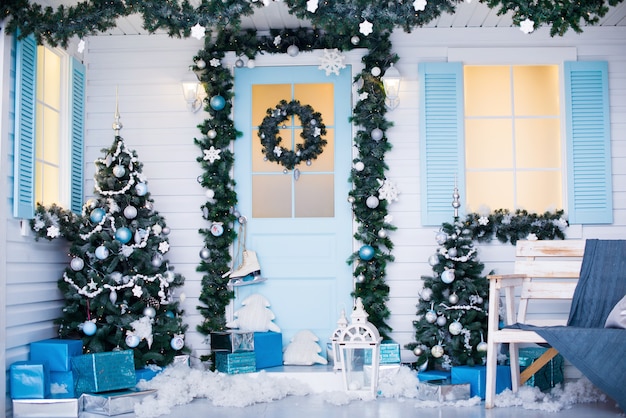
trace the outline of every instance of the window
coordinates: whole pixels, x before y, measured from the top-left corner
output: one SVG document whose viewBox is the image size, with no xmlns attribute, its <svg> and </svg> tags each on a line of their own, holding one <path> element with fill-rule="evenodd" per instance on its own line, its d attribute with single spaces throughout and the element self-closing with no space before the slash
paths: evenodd
<svg viewBox="0 0 626 418">
<path fill-rule="evenodd" d="M 85 70 L 82 64 L 61 51 L 44 46 L 37 46 L 33 38 L 29 37 L 16 43 L 15 66 L 15 118 L 14 141 L 15 148 L 14 195 L 14 216 L 27 219 L 33 216 L 35 201 L 46 205 L 56 203 L 77 212 L 81 210 L 82 202 L 83 130 Z"/>
<path fill-rule="evenodd" d="M 561 126 L 565 127 L 560 143 L 565 149 L 562 153 L 555 144 L 547 146 L 551 158 L 538 164 L 540 152 L 534 151 L 519 160 L 535 167 L 528 167 L 528 172 L 518 170 L 522 176 L 541 171 L 548 176 L 561 174 L 560 184 L 552 180 L 553 188 L 566 191 L 561 198 L 571 223 L 612 223 L 612 197 L 608 92 L 608 66 L 606 62 L 565 62 L 557 68 L 563 82 L 559 82 L 559 97 L 563 98 Z M 455 181 L 464 199 L 470 187 L 496 189 L 499 194 L 511 192 L 498 189 L 488 181 L 476 179 L 479 165 L 480 161 L 466 162 L 466 155 L 472 156 L 473 150 L 466 154 L 467 148 L 488 135 L 487 128 L 470 126 L 486 122 L 475 116 L 466 128 L 465 111 L 464 65 L 460 62 L 452 63 L 424 63 L 419 66 L 420 92 L 420 129 L 422 224 L 427 225 L 439 225 L 452 219 L 451 196 Z M 520 121 L 533 121 L 537 124 L 550 124 L 554 117 L 532 110 L 533 118 L 519 117 Z M 543 71 L 550 73 L 552 67 L 534 68 L 520 66 L 521 72 Z M 527 194 L 536 193 L 541 196 L 545 187 L 544 183 L 536 190 L 526 186 Z M 555 126 L 545 129 L 554 138 L 557 131 Z M 564 155 L 560 164 L 553 158 Z M 522 182 L 518 182 L 515 188 L 523 190 Z M 505 120 L 493 117 L 497 124 Z M 510 128 L 513 139 L 516 130 Z M 530 210 L 544 211 L 544 207 Z M 509 69 L 509 76 L 516 66 Z M 522 131 L 531 129 L 523 126 Z M 511 142 L 508 149 L 514 149 Z M 509 201 L 516 203 L 512 197 Z"/>
</svg>

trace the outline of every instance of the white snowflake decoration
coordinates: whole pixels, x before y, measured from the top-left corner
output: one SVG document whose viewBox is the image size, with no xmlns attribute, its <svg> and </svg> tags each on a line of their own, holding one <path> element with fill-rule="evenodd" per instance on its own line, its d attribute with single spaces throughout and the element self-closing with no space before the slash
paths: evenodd
<svg viewBox="0 0 626 418">
<path fill-rule="evenodd" d="M 369 95 L 369 93 L 368 92 L 364 92 L 359 95 L 359 99 L 360 101 L 364 101 L 368 99 Z"/>
<path fill-rule="evenodd" d="M 83 53 L 84 50 L 86 45 L 85 41 L 82 39 L 81 39 L 78 44 L 77 47 L 77 52 L 79 53 Z"/>
<path fill-rule="evenodd" d="M 534 21 L 533 21 L 528 18 L 527 17 L 524 21 L 520 22 L 520 30 L 526 34 L 528 34 L 534 31 Z"/>
<path fill-rule="evenodd" d="M 279 35 L 278 35 L 274 38 L 273 43 L 277 48 L 279 46 L 282 40 L 281 36 Z"/>
<path fill-rule="evenodd" d="M 277 145 L 277 146 L 274 147 L 273 152 L 277 157 L 279 157 L 281 156 L 283 151 L 282 151 L 281 147 Z"/>
<path fill-rule="evenodd" d="M 219 67 L 221 64 L 220 60 L 217 58 L 212 58 L 209 62 L 212 67 Z"/>
<path fill-rule="evenodd" d="M 308 0 L 307 3 L 307 11 L 312 12 L 310 13 L 315 13 L 318 7 L 318 0 Z"/>
<path fill-rule="evenodd" d="M 164 241 L 160 243 L 158 247 L 159 251 L 164 254 L 165 253 L 169 251 L 169 243 L 165 241 Z"/>
<path fill-rule="evenodd" d="M 206 28 L 198 23 L 191 28 L 191 36 L 199 40 L 201 40 L 205 35 Z"/>
<path fill-rule="evenodd" d="M 479 225 L 484 226 L 488 225 L 489 221 L 489 218 L 486 216 L 481 216 L 478 220 Z"/>
<path fill-rule="evenodd" d="M 413 2 L 413 6 L 415 10 L 416 11 L 424 11 L 427 4 L 427 1 L 425 0 L 416 0 Z"/>
<path fill-rule="evenodd" d="M 324 49 L 324 54 L 321 61 L 321 65 L 319 67 L 320 70 L 325 70 L 328 77 L 332 73 L 339 75 L 340 70 L 346 67 L 343 61 L 344 61 L 345 57 L 340 53 L 338 49 L 331 49 L 333 50 Z"/>
<path fill-rule="evenodd" d="M 359 24 L 359 32 L 366 36 L 372 33 L 373 29 L 373 24 L 366 19 L 367 20 L 365 20 Z"/>
<path fill-rule="evenodd" d="M 47 228 L 47 236 L 53 238 L 55 238 L 59 236 L 60 234 L 60 230 L 57 226 L 53 225 Z"/>
<path fill-rule="evenodd" d="M 221 159 L 220 155 L 221 151 L 220 149 L 215 149 L 213 145 L 207 150 L 203 150 L 204 154 L 203 160 L 208 161 L 212 164 L 216 160 Z"/>
<path fill-rule="evenodd" d="M 397 188 L 394 183 L 393 183 L 388 180 L 383 180 L 385 181 L 377 180 L 381 186 L 378 191 L 380 199 L 384 199 L 391 203 L 398 200 L 398 193 Z"/>
<path fill-rule="evenodd" d="M 141 286 L 137 285 L 135 285 L 132 290 L 133 295 L 137 298 L 140 298 L 143 294 L 143 290 Z"/>
</svg>

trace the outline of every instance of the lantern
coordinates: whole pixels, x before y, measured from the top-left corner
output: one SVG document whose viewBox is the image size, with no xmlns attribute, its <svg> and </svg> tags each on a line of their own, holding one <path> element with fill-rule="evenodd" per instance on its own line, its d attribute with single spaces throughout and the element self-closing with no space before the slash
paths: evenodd
<svg viewBox="0 0 626 418">
<path fill-rule="evenodd" d="M 337 322 L 338 326 L 331 336 L 331 344 L 333 360 L 334 365 L 333 368 L 335 370 L 342 370 L 341 357 L 339 349 L 339 339 L 344 331 L 347 327 L 348 323 L 347 319 L 345 315 L 345 310 L 341 310 L 341 316 Z"/>
<path fill-rule="evenodd" d="M 366 320 L 369 315 L 365 312 L 361 298 L 357 298 L 354 309 L 351 315 L 351 324 L 347 326 L 341 334 L 338 341 L 344 385 L 346 391 L 358 394 L 376 396 L 379 366 L 380 344 L 382 339 L 376 327 Z"/>
</svg>

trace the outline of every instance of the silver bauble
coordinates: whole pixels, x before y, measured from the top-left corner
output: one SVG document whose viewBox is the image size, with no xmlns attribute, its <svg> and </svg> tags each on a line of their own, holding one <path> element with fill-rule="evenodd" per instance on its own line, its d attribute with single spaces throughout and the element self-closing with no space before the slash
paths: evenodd
<svg viewBox="0 0 626 418">
<path fill-rule="evenodd" d="M 456 257 L 458 253 L 457 249 L 453 247 L 448 250 L 448 255 L 451 257 Z"/>
<path fill-rule="evenodd" d="M 375 141 L 379 141 L 383 138 L 384 134 L 384 132 L 379 128 L 374 128 L 371 132 L 370 134 L 372 139 Z"/>
<path fill-rule="evenodd" d="M 84 261 L 83 259 L 78 257 L 75 257 L 71 260 L 70 265 L 71 269 L 75 271 L 79 271 L 83 269 L 84 265 Z"/>
<path fill-rule="evenodd" d="M 442 315 L 443 316 L 438 316 L 436 321 L 437 325 L 442 327 L 446 325 L 447 321 L 446 317 Z"/>
<path fill-rule="evenodd" d="M 373 67 L 370 71 L 370 72 L 374 77 L 378 77 L 381 73 L 381 69 L 378 67 Z"/>
<path fill-rule="evenodd" d="M 154 318 L 156 315 L 156 311 L 154 307 L 148 306 L 145 309 L 144 307 L 143 314 L 146 316 L 150 318 Z"/>
<path fill-rule="evenodd" d="M 430 256 L 428 260 L 429 265 L 434 266 L 438 264 L 439 260 L 438 256 L 434 254 Z"/>
<path fill-rule="evenodd" d="M 354 169 L 359 172 L 363 171 L 365 167 L 365 165 L 362 161 L 358 161 L 354 163 Z"/>
<path fill-rule="evenodd" d="M 167 235 L 171 232 L 170 228 L 166 226 L 165 225 L 162 229 L 162 234 Z"/>
<path fill-rule="evenodd" d="M 356 282 L 359 283 L 363 283 L 365 279 L 365 276 L 361 274 L 356 276 Z"/>
<path fill-rule="evenodd" d="M 357 45 L 360 43 L 360 37 L 355 35 L 351 37 L 351 43 L 356 46 Z"/>
<path fill-rule="evenodd" d="M 159 267 L 162 265 L 163 261 L 163 257 L 159 254 L 155 254 L 151 261 L 151 264 L 155 267 Z"/>
<path fill-rule="evenodd" d="M 375 196 L 369 196 L 366 200 L 366 206 L 371 209 L 374 209 L 379 206 L 379 199 Z"/>
<path fill-rule="evenodd" d="M 136 217 L 138 212 L 136 207 L 130 205 L 126 207 L 123 212 L 125 218 L 129 219 L 133 219 Z"/>
<path fill-rule="evenodd" d="M 207 133 L 207 137 L 210 139 L 215 139 L 217 136 L 217 131 L 214 129 L 210 129 Z"/>
<path fill-rule="evenodd" d="M 297 45 L 290 45 L 287 49 L 287 54 L 292 57 L 294 57 L 298 55 L 300 51 Z"/>
<path fill-rule="evenodd" d="M 200 59 L 197 61 L 196 62 L 196 67 L 200 69 L 204 69 L 206 66 L 206 62 L 204 60 Z"/>
<path fill-rule="evenodd" d="M 450 270 L 445 270 L 441 275 L 441 279 L 444 283 L 448 284 L 452 283 L 455 279 L 455 270 L 453 269 L 448 269 Z"/>
<path fill-rule="evenodd" d="M 387 233 L 384 229 L 380 229 L 382 230 L 379 230 L 377 234 L 379 238 L 385 238 L 387 237 Z"/>
<path fill-rule="evenodd" d="M 444 350 L 442 346 L 438 344 L 431 348 L 431 353 L 433 357 L 438 358 L 442 357 L 444 354 Z"/>
<path fill-rule="evenodd" d="M 437 315 L 435 311 L 433 310 L 429 310 L 425 315 L 425 320 L 429 323 L 435 323 L 437 320 Z"/>
<path fill-rule="evenodd" d="M 436 234 L 435 239 L 438 245 L 442 245 L 447 241 L 448 237 L 446 233 L 442 231 L 441 231 Z"/>
<path fill-rule="evenodd" d="M 454 293 L 450 295 L 448 299 L 451 304 L 457 304 L 459 300 L 459 299 L 458 295 L 455 293 Z"/>
<path fill-rule="evenodd" d="M 201 259 L 206 260 L 210 258 L 210 250 L 207 248 L 203 248 L 202 250 L 201 248 L 199 255 Z"/>
<path fill-rule="evenodd" d="M 423 288 L 420 294 L 423 301 L 430 301 L 432 297 L 433 292 L 431 288 Z"/>
<path fill-rule="evenodd" d="M 486 342 L 482 341 L 476 346 L 477 351 L 482 352 L 486 352 L 488 349 L 488 345 Z"/>
<path fill-rule="evenodd" d="M 240 58 L 236 60 L 235 65 L 238 68 L 242 68 L 244 65 L 244 61 Z"/>
<path fill-rule="evenodd" d="M 418 356 L 418 357 L 422 355 L 424 351 L 423 350 L 421 346 L 416 346 L 413 350 L 414 355 Z"/>
<path fill-rule="evenodd" d="M 460 322 L 455 320 L 455 321 L 450 324 L 448 328 L 451 335 L 459 335 L 461 332 L 463 328 L 463 326 Z"/>
<path fill-rule="evenodd" d="M 117 166 L 114 166 L 112 171 L 113 171 L 114 176 L 118 178 L 122 177 L 125 175 L 126 171 L 124 167 L 120 165 L 115 165 Z"/>
</svg>

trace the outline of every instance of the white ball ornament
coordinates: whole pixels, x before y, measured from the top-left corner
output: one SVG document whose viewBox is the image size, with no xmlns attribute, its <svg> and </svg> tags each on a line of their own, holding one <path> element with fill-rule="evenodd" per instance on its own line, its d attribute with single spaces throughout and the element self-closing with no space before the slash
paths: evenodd
<svg viewBox="0 0 626 418">
<path fill-rule="evenodd" d="M 372 139 L 375 141 L 379 141 L 383 138 L 384 134 L 382 130 L 379 128 L 374 128 L 371 132 L 370 134 Z"/>
<path fill-rule="evenodd" d="M 215 197 L 215 193 L 214 190 L 210 189 L 207 189 L 205 193 L 206 197 L 209 199 L 213 199 Z"/>
<path fill-rule="evenodd" d="M 144 308 L 143 312 L 144 316 L 146 316 L 150 318 L 154 318 L 156 315 L 156 311 L 154 307 L 149 306 L 145 308 Z"/>
<path fill-rule="evenodd" d="M 290 45 L 287 49 L 287 54 L 292 57 L 294 57 L 298 55 L 300 51 L 299 50 L 298 46 L 294 45 Z"/>
<path fill-rule="evenodd" d="M 138 212 L 136 207 L 130 205 L 126 207 L 123 212 L 125 218 L 129 219 L 133 219 L 136 217 Z"/>
<path fill-rule="evenodd" d="M 365 165 L 362 161 L 358 161 L 354 163 L 354 169 L 358 172 L 364 171 Z"/>
<path fill-rule="evenodd" d="M 441 276 L 441 280 L 445 283 L 448 284 L 452 283 L 455 279 L 455 271 L 454 269 L 450 269 L 444 271 Z"/>
<path fill-rule="evenodd" d="M 448 237 L 446 233 L 441 231 L 436 234 L 435 239 L 438 245 L 442 245 L 443 244 L 447 241 Z"/>
<path fill-rule="evenodd" d="M 383 229 L 382 229 L 378 231 L 377 236 L 380 238 L 386 238 L 387 236 L 387 232 Z"/>
<path fill-rule="evenodd" d="M 204 60 L 200 59 L 197 61 L 196 62 L 196 66 L 198 69 L 202 69 L 206 68 L 206 62 Z"/>
<path fill-rule="evenodd" d="M 256 64 L 254 59 L 253 61 L 252 59 L 247 62 L 247 67 L 251 69 L 255 68 Z"/>
<path fill-rule="evenodd" d="M 146 195 L 148 191 L 148 187 L 146 183 L 139 183 L 135 185 L 135 189 L 136 193 L 138 196 L 142 196 Z"/>
<path fill-rule="evenodd" d="M 215 139 L 217 136 L 217 131 L 214 129 L 210 129 L 207 133 L 207 137 L 210 139 Z"/>
<path fill-rule="evenodd" d="M 437 315 L 435 311 L 434 310 L 430 310 L 425 314 L 425 318 L 428 323 L 435 323 L 437 320 Z"/>
<path fill-rule="evenodd" d="M 438 344 L 431 348 L 431 353 L 433 357 L 438 358 L 442 357 L 444 354 L 444 350 L 442 346 Z"/>
<path fill-rule="evenodd" d="M 357 283 L 363 283 L 365 280 L 365 276 L 361 274 L 360 274 L 356 276 L 356 279 L 355 277 Z"/>
<path fill-rule="evenodd" d="M 366 206 L 371 209 L 374 209 L 378 207 L 379 205 L 379 199 L 375 196 L 369 196 L 366 200 Z"/>
<path fill-rule="evenodd" d="M 70 262 L 70 266 L 72 270 L 77 271 L 79 271 L 83 269 L 84 265 L 84 261 L 83 259 L 78 257 L 74 257 Z"/>
<path fill-rule="evenodd" d="M 434 254 L 430 256 L 428 260 L 429 265 L 434 266 L 438 264 L 439 260 L 438 256 Z"/>
<path fill-rule="evenodd" d="M 152 265 L 157 268 L 161 266 L 163 262 L 163 257 L 159 254 L 155 254 L 152 259 L 151 262 Z"/>
<path fill-rule="evenodd" d="M 120 165 L 117 165 L 113 167 L 113 173 L 115 177 L 119 178 L 124 176 L 126 172 L 126 171 L 124 167 Z"/>
<path fill-rule="evenodd" d="M 436 321 L 438 326 L 442 327 L 446 325 L 447 321 L 447 320 L 445 316 L 438 316 Z"/>
<path fill-rule="evenodd" d="M 486 342 L 482 341 L 476 346 L 477 351 L 482 352 L 487 352 L 488 348 L 488 346 Z"/>
<path fill-rule="evenodd" d="M 455 257 L 459 254 L 458 253 L 457 249 L 453 247 L 448 250 L 448 255 L 451 257 Z"/>
<path fill-rule="evenodd" d="M 416 346 L 413 350 L 414 355 L 418 356 L 418 357 L 422 355 L 423 353 L 424 352 L 422 347 L 420 346 Z"/>
<path fill-rule="evenodd" d="M 432 297 L 433 293 L 432 289 L 430 288 L 423 288 L 421 292 L 421 298 L 425 301 L 430 301 Z"/>
<path fill-rule="evenodd" d="M 133 334 L 131 335 L 127 335 L 125 339 L 125 341 L 126 345 L 130 348 L 134 348 L 138 346 L 140 342 L 140 340 L 138 336 Z"/>
<path fill-rule="evenodd" d="M 199 255 L 201 259 L 206 260 L 210 258 L 210 250 L 207 248 L 203 248 L 202 250 L 201 248 Z"/>
<path fill-rule="evenodd" d="M 355 202 L 355 198 L 352 196 L 348 196 L 347 201 L 349 202 L 347 203 L 353 204 Z"/>
<path fill-rule="evenodd" d="M 182 349 L 184 346 L 184 342 L 183 338 L 179 337 L 180 336 L 176 336 L 171 339 L 170 344 L 171 348 L 177 351 Z"/>
<path fill-rule="evenodd" d="M 373 76 L 376 77 L 380 76 L 381 72 L 381 69 L 378 67 L 373 67 L 370 71 Z"/>
<path fill-rule="evenodd" d="M 351 37 L 351 43 L 356 46 L 357 45 L 360 43 L 360 39 L 357 35 Z"/>
<path fill-rule="evenodd" d="M 105 246 L 101 245 L 102 246 L 97 247 L 95 251 L 95 255 L 98 259 L 102 260 L 106 259 L 109 255 L 109 251 Z"/>
<path fill-rule="evenodd" d="M 459 335 L 461 332 L 463 328 L 463 326 L 460 322 L 455 320 L 455 321 L 450 324 L 448 328 L 451 335 Z"/>
<path fill-rule="evenodd" d="M 165 226 L 162 229 L 162 234 L 165 235 L 169 235 L 171 231 L 169 227 Z"/>
<path fill-rule="evenodd" d="M 459 302 L 459 298 L 457 294 L 455 293 L 454 293 L 450 295 L 448 299 L 451 304 L 457 304 Z"/>
</svg>

